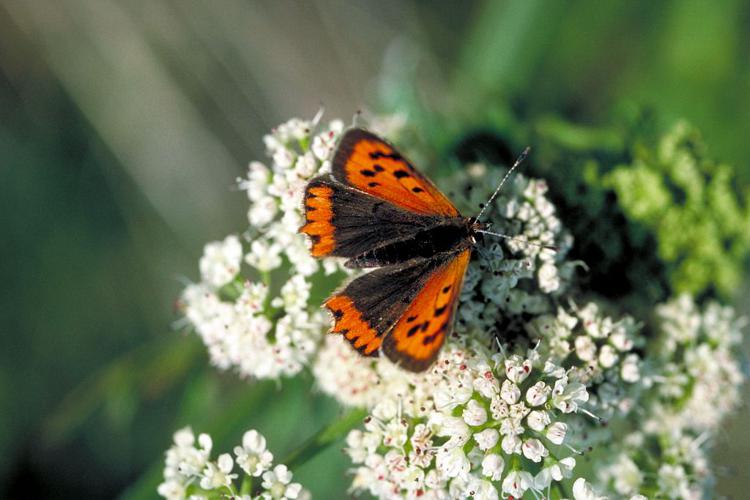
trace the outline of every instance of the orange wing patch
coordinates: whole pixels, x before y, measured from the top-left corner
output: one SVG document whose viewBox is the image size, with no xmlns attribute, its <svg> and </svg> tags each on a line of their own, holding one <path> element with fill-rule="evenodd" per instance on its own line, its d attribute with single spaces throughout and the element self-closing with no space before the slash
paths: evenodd
<svg viewBox="0 0 750 500">
<path fill-rule="evenodd" d="M 459 216 L 459 212 L 446 196 L 428 179 L 421 174 L 390 145 L 370 132 L 360 129 L 351 129 L 342 138 L 333 159 L 333 174 L 339 180 L 365 192 L 392 203 L 397 206 L 424 215 Z"/>
<path fill-rule="evenodd" d="M 466 249 L 446 264 L 434 271 L 418 294 L 402 315 L 390 333 L 386 336 L 382 346 L 384 352 L 390 359 L 406 369 L 416 372 L 422 371 L 429 367 L 437 357 L 446 337 L 451 331 L 454 315 L 463 283 L 463 278 L 470 259 L 470 250 Z"/>
<path fill-rule="evenodd" d="M 332 223 L 333 215 L 332 202 L 333 190 L 331 187 L 323 185 L 315 185 L 311 183 L 306 190 L 304 200 L 304 205 L 306 220 L 306 224 L 299 229 L 299 231 L 308 235 L 312 242 L 311 254 L 316 257 L 320 257 L 330 254 L 334 249 L 336 245 L 334 235 L 334 227 Z"/>
<path fill-rule="evenodd" d="M 356 308 L 354 304 L 350 298 L 343 295 L 335 295 L 327 300 L 324 304 L 330 311 L 334 318 L 335 324 L 331 331 L 333 333 L 341 333 L 351 343 L 354 348 L 362 354 L 367 356 L 376 355 L 382 341 L 382 339 L 372 327 L 363 319 L 361 314 Z"/>
</svg>

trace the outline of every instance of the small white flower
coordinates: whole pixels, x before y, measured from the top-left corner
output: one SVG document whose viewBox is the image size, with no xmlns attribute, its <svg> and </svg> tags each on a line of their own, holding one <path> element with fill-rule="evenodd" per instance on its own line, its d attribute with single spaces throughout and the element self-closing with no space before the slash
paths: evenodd
<svg viewBox="0 0 750 500">
<path fill-rule="evenodd" d="M 617 354 L 613 346 L 609 345 L 605 345 L 600 349 L 599 356 L 599 363 L 602 367 L 606 368 L 610 368 L 615 365 L 618 359 Z"/>
<path fill-rule="evenodd" d="M 270 243 L 263 239 L 257 239 L 252 242 L 250 246 L 250 252 L 246 255 L 245 260 L 248 264 L 260 271 L 265 272 L 278 268 L 282 263 L 281 255 L 282 247 L 276 243 Z"/>
<path fill-rule="evenodd" d="M 444 447 L 450 448 L 463 446 L 468 441 L 471 436 L 471 431 L 467 425 L 461 417 L 442 416 L 440 419 L 441 427 L 437 434 L 440 436 L 448 436 L 449 440 L 445 443 Z"/>
<path fill-rule="evenodd" d="M 632 383 L 638 382 L 640 378 L 639 357 L 635 354 L 629 354 L 624 360 L 621 366 L 621 377 L 625 382 Z"/>
<path fill-rule="evenodd" d="M 477 500 L 498 500 L 499 496 L 497 490 L 493 484 L 486 480 L 481 480 L 472 476 L 467 489 L 467 494 L 471 496 L 472 499 Z"/>
<path fill-rule="evenodd" d="M 551 392 L 551 389 L 548 385 L 541 381 L 539 381 L 526 391 L 526 401 L 532 406 L 539 406 L 545 403 L 548 397 Z"/>
<path fill-rule="evenodd" d="M 609 473 L 614 480 L 614 487 L 617 492 L 622 495 L 632 495 L 638 492 L 643 481 L 643 475 L 638 467 L 627 455 L 623 453 L 610 469 Z"/>
<path fill-rule="evenodd" d="M 255 201 L 265 196 L 271 173 L 268 167 L 257 161 L 254 161 L 249 163 L 247 178 L 242 178 L 238 179 L 238 185 L 240 189 L 246 191 L 249 201 Z"/>
<path fill-rule="evenodd" d="M 296 161 L 294 168 L 298 176 L 302 178 L 306 179 L 312 176 L 316 171 L 318 167 L 318 164 L 313 154 L 308 152 L 299 156 Z"/>
<path fill-rule="evenodd" d="M 500 436 L 497 430 L 491 428 L 487 428 L 478 433 L 474 434 L 474 438 L 479 448 L 484 451 L 488 450 L 496 445 L 498 441 Z"/>
<path fill-rule="evenodd" d="M 533 478 L 529 472 L 513 470 L 507 475 L 502 484 L 502 492 L 517 498 L 521 498 L 528 489 L 533 486 Z"/>
<path fill-rule="evenodd" d="M 291 483 L 292 474 L 284 464 L 275 465 L 274 470 L 265 472 L 262 477 L 262 485 L 265 490 L 261 495 L 263 499 L 278 499 L 287 498 L 294 499 L 298 497 L 302 489 L 298 483 Z"/>
<path fill-rule="evenodd" d="M 279 297 L 274 298 L 271 305 L 279 308 L 283 307 L 287 312 L 299 312 L 305 309 L 309 295 L 311 285 L 302 275 L 295 275 L 282 286 Z"/>
<path fill-rule="evenodd" d="M 578 336 L 574 342 L 575 346 L 575 350 L 577 357 L 583 361 L 590 362 L 596 360 L 596 353 L 597 349 L 595 344 L 591 337 L 587 336 Z"/>
<path fill-rule="evenodd" d="M 472 465 L 461 447 L 455 447 L 445 451 L 442 449 L 437 453 L 436 460 L 436 465 L 438 469 L 448 477 L 455 477 L 466 478 Z"/>
<path fill-rule="evenodd" d="M 173 440 L 176 445 L 180 448 L 192 447 L 195 441 L 195 438 L 192 429 L 189 427 L 185 427 L 175 432 L 173 436 Z"/>
<path fill-rule="evenodd" d="M 248 220 L 251 226 L 260 227 L 267 225 L 273 220 L 277 213 L 278 208 L 276 199 L 270 196 L 260 196 L 250 207 L 248 211 Z"/>
<path fill-rule="evenodd" d="M 522 446 L 523 455 L 534 462 L 539 462 L 545 457 L 549 455 L 549 452 L 539 440 L 535 438 L 525 440 Z"/>
<path fill-rule="evenodd" d="M 462 415 L 465 422 L 471 426 L 479 426 L 483 424 L 487 421 L 487 413 L 484 407 L 475 400 L 470 400 L 467 404 Z"/>
<path fill-rule="evenodd" d="M 584 478 L 579 478 L 574 482 L 573 489 L 573 496 L 575 500 L 606 500 L 607 497 L 601 496 L 595 492 L 591 484 L 587 482 Z"/>
<path fill-rule="evenodd" d="M 332 152 L 337 138 L 336 134 L 332 132 L 316 136 L 313 140 L 311 149 L 315 156 L 320 160 L 328 159 Z"/>
<path fill-rule="evenodd" d="M 535 431 L 540 432 L 549 424 L 551 420 L 549 415 L 546 411 L 540 410 L 534 410 L 529 413 L 527 419 L 527 423 L 530 428 Z"/>
<path fill-rule="evenodd" d="M 542 490 L 548 487 L 552 481 L 560 481 L 571 476 L 576 463 L 575 459 L 571 457 L 567 457 L 559 461 L 553 459 L 552 463 L 545 466 L 534 478 L 534 487 L 539 490 Z M 546 460 L 544 464 L 548 464 Z"/>
<path fill-rule="evenodd" d="M 212 462 L 208 462 L 202 474 L 200 485 L 202 489 L 210 490 L 222 487 L 228 487 L 237 475 L 231 473 L 233 466 L 232 458 L 228 453 L 220 455 L 216 464 Z"/>
<path fill-rule="evenodd" d="M 557 267 L 552 263 L 548 262 L 540 266 L 538 272 L 538 278 L 540 290 L 545 293 L 550 293 L 559 289 L 561 283 L 558 274 Z"/>
<path fill-rule="evenodd" d="M 567 377 L 563 377 L 555 382 L 552 394 L 552 401 L 554 406 L 564 413 L 569 413 L 577 411 L 579 404 L 588 401 L 589 396 L 585 386 L 578 382 L 568 383 Z"/>
<path fill-rule="evenodd" d="M 508 434 L 503 437 L 501 444 L 503 451 L 508 455 L 521 453 L 522 440 L 515 434 Z"/>
<path fill-rule="evenodd" d="M 531 361 L 522 359 L 520 356 L 513 356 L 505 361 L 505 367 L 506 375 L 510 381 L 519 384 L 525 380 L 530 374 L 532 368 Z"/>
<path fill-rule="evenodd" d="M 493 419 L 498 420 L 508 416 L 509 412 L 508 404 L 504 401 L 498 396 L 492 396 L 490 408 Z"/>
<path fill-rule="evenodd" d="M 275 165 L 280 168 L 287 168 L 292 166 L 294 162 L 295 158 L 294 154 L 291 150 L 284 148 L 278 148 L 273 154 L 273 161 Z"/>
<path fill-rule="evenodd" d="M 182 500 L 185 498 L 186 490 L 185 486 L 178 481 L 174 480 L 168 480 L 158 485 L 157 489 L 157 493 L 168 500 Z"/>
<path fill-rule="evenodd" d="M 689 496 L 689 488 L 687 475 L 683 467 L 679 465 L 663 464 L 658 471 L 658 481 L 660 489 L 664 492 L 676 498 L 685 497 Z"/>
<path fill-rule="evenodd" d="M 240 264 L 242 257 L 242 247 L 239 238 L 235 235 L 230 235 L 220 242 L 212 242 L 207 244 L 204 248 L 204 252 L 199 265 L 203 281 L 214 287 L 218 288 L 226 284 L 236 276 L 240 269 Z"/>
<path fill-rule="evenodd" d="M 242 446 L 235 447 L 234 451 L 237 461 L 238 466 L 249 475 L 257 477 L 270 468 L 274 456 L 266 449 L 266 440 L 261 434 L 254 430 L 250 430 L 243 435 Z"/>
<path fill-rule="evenodd" d="M 501 398 L 509 405 L 515 404 L 520 398 L 521 392 L 518 386 L 509 380 L 505 380 L 502 384 L 500 394 Z"/>
<path fill-rule="evenodd" d="M 487 454 L 482 461 L 482 474 L 494 481 L 500 480 L 502 476 L 502 472 L 504 468 L 504 460 L 499 454 Z"/>
<path fill-rule="evenodd" d="M 553 444 L 560 445 L 562 444 L 565 438 L 567 431 L 567 424 L 560 422 L 553 422 L 547 429 L 545 435 Z"/>
</svg>

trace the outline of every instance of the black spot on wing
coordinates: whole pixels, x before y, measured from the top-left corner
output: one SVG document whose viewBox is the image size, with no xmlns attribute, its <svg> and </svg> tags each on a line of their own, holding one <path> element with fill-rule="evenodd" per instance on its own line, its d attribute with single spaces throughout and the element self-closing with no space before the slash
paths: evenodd
<svg viewBox="0 0 750 500">
<path fill-rule="evenodd" d="M 431 335 L 426 336 L 423 340 L 423 345 L 427 346 L 428 345 L 429 345 L 435 341 L 439 334 L 440 333 L 436 333 Z"/>
<path fill-rule="evenodd" d="M 445 322 L 432 334 L 425 337 L 422 343 L 426 346 L 432 343 L 445 332 L 448 327 L 449 322 Z"/>
<path fill-rule="evenodd" d="M 393 172 L 393 175 L 398 179 L 399 179 L 411 176 L 410 175 L 406 170 L 397 170 Z"/>
<path fill-rule="evenodd" d="M 370 158 L 374 160 L 382 158 L 385 158 L 397 161 L 402 161 L 402 156 L 396 152 L 390 153 L 385 153 L 381 151 L 374 151 L 369 154 Z"/>
<path fill-rule="evenodd" d="M 366 177 L 374 177 L 376 174 L 376 172 L 368 169 L 362 169 L 361 171 L 360 169 L 360 174 Z"/>
<path fill-rule="evenodd" d="M 437 317 L 443 314 L 447 309 L 447 303 L 446 305 L 436 308 L 433 315 Z"/>
<path fill-rule="evenodd" d="M 418 187 L 413 187 L 411 192 L 418 193 L 425 191 L 422 188 Z"/>
</svg>

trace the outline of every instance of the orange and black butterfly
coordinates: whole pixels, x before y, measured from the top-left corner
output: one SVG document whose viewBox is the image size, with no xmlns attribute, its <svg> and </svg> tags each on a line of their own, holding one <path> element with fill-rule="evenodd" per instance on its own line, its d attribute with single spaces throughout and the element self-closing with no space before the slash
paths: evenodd
<svg viewBox="0 0 750 500">
<path fill-rule="evenodd" d="M 342 334 L 362 355 L 376 355 L 382 350 L 388 358 L 410 371 L 419 372 L 428 368 L 437 357 L 446 337 L 450 333 L 464 277 L 477 236 L 486 227 L 474 218 L 464 217 L 443 193 L 392 146 L 371 132 L 354 127 L 342 136 L 332 159 L 332 174 L 320 176 L 310 181 L 304 195 L 305 224 L 299 231 L 308 235 L 312 242 L 311 254 L 316 257 L 344 257 L 348 268 L 378 268 L 357 278 L 324 301 L 335 321 L 332 332 Z"/>
</svg>

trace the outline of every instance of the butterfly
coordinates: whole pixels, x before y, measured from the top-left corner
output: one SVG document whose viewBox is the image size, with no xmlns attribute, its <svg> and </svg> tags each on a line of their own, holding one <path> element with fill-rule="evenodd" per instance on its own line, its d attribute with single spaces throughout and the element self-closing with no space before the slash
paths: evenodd
<svg viewBox="0 0 750 500">
<path fill-rule="evenodd" d="M 464 217 L 445 195 L 390 144 L 373 133 L 360 128 L 351 128 L 343 134 L 332 156 L 331 174 L 314 178 L 307 185 L 304 195 L 305 224 L 299 230 L 311 239 L 311 254 L 315 257 L 343 257 L 347 268 L 376 268 L 356 278 L 331 295 L 323 304 L 333 316 L 334 325 L 331 331 L 343 335 L 361 355 L 376 356 L 380 351 L 404 369 L 415 372 L 424 371 L 433 363 L 452 328 L 464 278 L 478 234 L 486 232 L 487 225 L 479 222 L 478 217 Z"/>
</svg>

